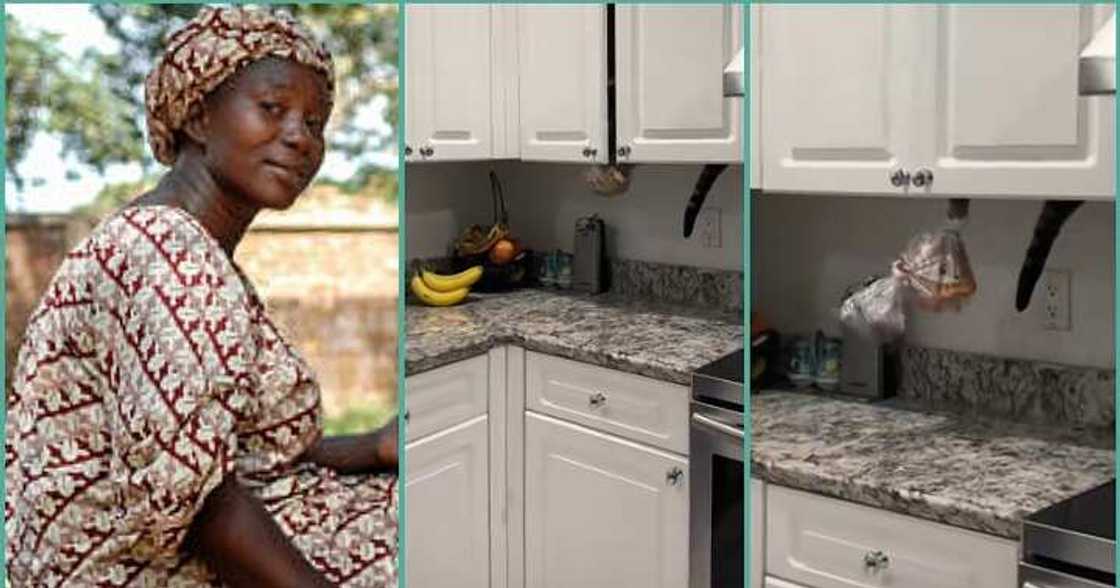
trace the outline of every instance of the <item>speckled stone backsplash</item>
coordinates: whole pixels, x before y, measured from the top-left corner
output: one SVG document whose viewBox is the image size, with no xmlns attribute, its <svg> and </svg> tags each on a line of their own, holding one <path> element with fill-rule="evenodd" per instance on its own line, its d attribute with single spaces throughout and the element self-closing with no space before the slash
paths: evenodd
<svg viewBox="0 0 1120 588">
<path fill-rule="evenodd" d="M 907 346 L 901 350 L 899 396 L 934 408 L 960 413 L 994 416 L 1021 422 L 1112 430 L 1115 421 L 1114 375 L 1112 370 L 1061 365 L 1028 360 L 1002 358 L 962 352 Z"/>
<path fill-rule="evenodd" d="M 620 296 L 648 299 L 668 303 L 693 305 L 742 312 L 743 308 L 743 273 L 739 271 L 724 270 L 664 264 L 644 261 L 612 258 L 608 260 L 611 292 Z"/>
</svg>

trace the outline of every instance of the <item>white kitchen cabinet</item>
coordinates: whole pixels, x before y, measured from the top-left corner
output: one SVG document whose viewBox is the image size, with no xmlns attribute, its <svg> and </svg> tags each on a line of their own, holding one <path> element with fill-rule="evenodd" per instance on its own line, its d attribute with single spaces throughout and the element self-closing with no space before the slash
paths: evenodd
<svg viewBox="0 0 1120 588">
<path fill-rule="evenodd" d="M 925 138 L 916 147 L 912 166 L 926 165 L 933 173 L 932 192 L 1009 197 L 1028 194 L 1068 198 L 1114 198 L 1115 98 L 1077 96 L 1077 55 L 1114 9 L 1112 5 L 1096 5 L 1002 6 L 932 5 L 919 8 L 926 15 L 918 70 L 928 74 L 918 77 L 918 136 Z"/>
<path fill-rule="evenodd" d="M 818 588 L 1017 588 L 1018 543 L 1012 541 L 773 485 L 766 485 L 766 514 L 765 573 L 776 577 Z"/>
<path fill-rule="evenodd" d="M 1111 199 L 1114 188 L 1114 98 L 1077 96 L 1077 53 L 1113 8 L 1104 6 L 992 6 L 924 5 L 804 6 L 775 5 L 761 7 L 761 112 L 763 189 L 774 191 L 811 191 L 876 194 Z M 924 171 L 930 180 L 921 186 L 911 183 Z"/>
<path fill-rule="evenodd" d="M 761 95 L 762 188 L 768 190 L 884 193 L 902 191 L 888 182 L 892 171 L 910 162 L 909 142 L 914 133 L 916 108 L 911 91 L 918 46 L 913 42 L 919 23 L 917 7 L 909 5 L 865 5 L 861 6 L 787 5 L 761 7 Z"/>
<path fill-rule="evenodd" d="M 481 415 L 488 414 L 489 377 L 488 356 L 482 355 L 408 377 L 406 385 L 406 442 L 410 442 Z"/>
<path fill-rule="evenodd" d="M 606 123 L 607 119 L 605 6 L 601 5 L 538 5 L 518 5 L 517 24 L 518 50 L 520 152 L 522 160 L 536 160 L 582 162 L 607 162 Z"/>
<path fill-rule="evenodd" d="M 748 150 L 750 161 L 750 180 L 749 184 L 751 189 L 758 189 L 762 187 L 762 150 L 760 116 L 761 93 L 760 78 L 761 61 L 760 56 L 760 5 L 752 3 L 749 7 L 750 17 L 749 51 L 747 56 L 750 64 L 750 87 L 748 93 L 749 106 L 750 142 Z"/>
<path fill-rule="evenodd" d="M 722 70 L 743 44 L 743 18 L 741 4 L 683 5 L 634 4 L 617 6 L 615 23 L 617 143 L 620 162 L 742 162 L 742 97 L 723 97 Z"/>
<path fill-rule="evenodd" d="M 492 154 L 492 17 L 494 9 L 487 5 L 410 5 L 406 7 L 405 85 L 406 89 L 405 127 L 406 157 L 409 161 L 435 161 L 489 159 Z"/>
<path fill-rule="evenodd" d="M 525 358 L 525 395 L 528 409 L 681 454 L 687 454 L 689 441 L 689 389 L 683 386 L 536 352 L 527 352 Z"/>
<path fill-rule="evenodd" d="M 751 519 L 749 544 L 750 548 L 750 588 L 763 588 L 764 567 L 765 521 L 765 487 L 763 482 L 755 477 L 750 479 L 750 497 Z"/>
<path fill-rule="evenodd" d="M 598 4 L 570 5 L 417 5 L 406 6 L 405 144 L 408 162 L 515 158 L 532 161 L 603 163 L 609 161 L 606 6 Z M 702 6 L 619 5 L 615 23 L 617 58 L 616 135 L 622 162 L 742 162 L 742 98 L 722 97 L 722 69 L 743 42 L 741 5 Z"/>
<path fill-rule="evenodd" d="M 449 586 L 488 588 L 490 584 L 488 464 L 487 416 L 483 415 L 406 445 L 406 559 L 408 586 L 415 588 L 442 588 Z"/>
<path fill-rule="evenodd" d="M 688 585 L 688 464 L 685 458 L 531 412 L 525 413 L 525 492 L 524 507 L 525 541 L 525 585 L 531 588 L 574 586 L 590 588 L 677 588 Z"/>
</svg>

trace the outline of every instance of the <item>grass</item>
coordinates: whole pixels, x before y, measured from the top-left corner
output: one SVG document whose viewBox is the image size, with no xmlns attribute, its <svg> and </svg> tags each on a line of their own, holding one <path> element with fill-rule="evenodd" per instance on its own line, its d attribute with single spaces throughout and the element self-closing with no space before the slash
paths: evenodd
<svg viewBox="0 0 1120 588">
<path fill-rule="evenodd" d="M 366 433 L 381 427 L 397 415 L 397 408 L 395 404 L 379 404 L 379 405 L 350 408 L 336 416 L 324 419 L 324 434 L 328 436 Z"/>
</svg>

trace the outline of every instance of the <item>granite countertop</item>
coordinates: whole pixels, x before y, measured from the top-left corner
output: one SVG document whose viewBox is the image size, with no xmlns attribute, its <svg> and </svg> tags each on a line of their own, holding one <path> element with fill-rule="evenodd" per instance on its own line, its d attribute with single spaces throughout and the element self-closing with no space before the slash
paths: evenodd
<svg viewBox="0 0 1120 588">
<path fill-rule="evenodd" d="M 1019 539 L 1021 518 L 1114 478 L 1114 447 L 1111 439 L 1073 428 L 1061 429 L 1008 423 L 879 404 L 869 404 L 804 393 L 777 391 L 752 396 L 752 476 L 778 484 L 1011 539 Z"/>
<path fill-rule="evenodd" d="M 406 375 L 412 375 L 480 354 L 497 345 L 512 344 L 527 349 L 685 385 L 689 384 L 692 370 L 743 347 L 742 316 L 732 313 L 639 301 L 603 295 L 592 296 L 529 288 L 502 294 L 472 294 L 468 302 L 452 307 L 431 307 L 410 305 L 406 307 Z"/>
</svg>

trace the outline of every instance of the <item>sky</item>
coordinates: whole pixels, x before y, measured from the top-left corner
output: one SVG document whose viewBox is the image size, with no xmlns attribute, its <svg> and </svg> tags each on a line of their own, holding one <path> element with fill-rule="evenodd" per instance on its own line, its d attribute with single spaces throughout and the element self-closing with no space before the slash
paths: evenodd
<svg viewBox="0 0 1120 588">
<path fill-rule="evenodd" d="M 142 171 L 138 164 L 110 166 L 103 177 L 90 167 L 80 164 L 72 156 L 64 159 L 60 156 L 61 142 L 55 137 L 40 132 L 34 139 L 25 159 L 19 165 L 20 172 L 27 180 L 23 191 L 17 191 L 10 179 L 5 179 L 4 189 L 6 211 L 41 213 L 64 212 L 91 201 L 106 183 L 138 180 Z M 83 4 L 6 4 L 4 10 L 27 28 L 58 33 L 62 35 L 58 48 L 77 59 L 84 50 L 91 47 L 106 52 L 116 50 L 118 45 L 107 33 L 101 21 Z M 361 162 L 349 159 L 342 154 L 327 152 L 319 177 L 342 179 L 349 178 Z M 385 105 L 384 101 L 376 101 L 360 111 L 358 125 L 384 131 L 386 126 L 381 117 Z M 384 153 L 369 154 L 368 160 L 396 169 L 398 155 L 391 149 Z M 66 179 L 67 171 L 77 172 L 79 179 Z M 30 178 L 41 178 L 41 182 L 31 182 Z M 137 113 L 139 119 L 144 113 Z"/>
</svg>

